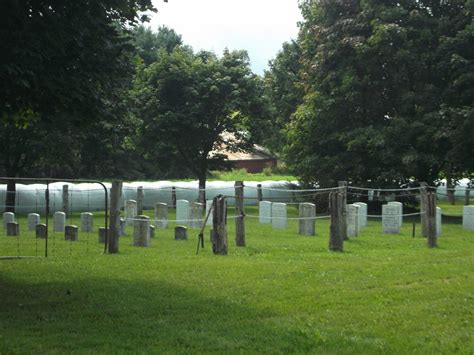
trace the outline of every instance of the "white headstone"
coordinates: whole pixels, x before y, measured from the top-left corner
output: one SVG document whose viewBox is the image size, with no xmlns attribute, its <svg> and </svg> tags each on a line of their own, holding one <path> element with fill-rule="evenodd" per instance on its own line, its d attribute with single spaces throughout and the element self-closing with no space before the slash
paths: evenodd
<svg viewBox="0 0 474 355">
<path fill-rule="evenodd" d="M 14 222 L 15 222 L 15 214 L 12 212 L 6 212 L 4 213 L 3 214 L 3 221 L 4 229 L 8 228 L 7 227 L 7 223 Z"/>
<path fill-rule="evenodd" d="M 373 201 L 374 195 L 374 190 L 369 190 L 368 193 L 368 201 Z"/>
<path fill-rule="evenodd" d="M 357 202 L 354 204 L 359 206 L 358 215 L 358 223 L 359 231 L 364 227 L 368 226 L 367 225 L 367 222 L 368 208 L 366 203 L 362 202 Z"/>
<path fill-rule="evenodd" d="M 134 219 L 137 215 L 137 202 L 134 200 L 128 200 L 126 201 L 125 212 L 125 217 L 126 223 L 127 225 L 131 225 L 135 224 L 133 222 Z"/>
<path fill-rule="evenodd" d="M 402 226 L 403 222 L 403 204 L 401 202 L 394 201 L 390 202 L 387 204 L 394 205 L 398 206 L 399 210 L 399 223 L 400 227 Z"/>
<path fill-rule="evenodd" d="M 283 203 L 272 203 L 271 208 L 271 215 L 272 227 L 276 229 L 286 229 L 287 227 L 287 204 Z"/>
<path fill-rule="evenodd" d="M 190 215 L 190 220 L 189 227 L 197 229 L 201 228 L 201 226 L 203 222 L 203 215 L 202 217 L 203 209 L 203 204 L 201 203 L 195 202 L 191 204 Z"/>
<path fill-rule="evenodd" d="M 346 217 L 347 231 L 347 235 L 350 239 L 350 237 L 354 237 L 358 235 L 359 227 L 358 228 L 359 223 L 358 214 L 360 207 L 354 204 L 350 204 L 346 206 Z"/>
<path fill-rule="evenodd" d="M 53 220 L 54 230 L 56 232 L 65 232 L 66 214 L 63 212 L 55 212 L 53 216 Z"/>
<path fill-rule="evenodd" d="M 463 229 L 468 230 L 474 230 L 474 206 L 464 206 L 463 211 Z"/>
<path fill-rule="evenodd" d="M 31 231 L 36 231 L 36 225 L 40 223 L 40 215 L 36 213 L 31 213 L 29 214 L 28 215 L 28 230 Z"/>
<path fill-rule="evenodd" d="M 436 207 L 436 236 L 438 237 L 441 235 L 442 231 L 442 210 L 440 207 Z"/>
<path fill-rule="evenodd" d="M 213 200 L 206 200 L 206 214 L 205 216 L 207 217 L 209 213 L 209 209 L 210 210 L 213 203 Z M 213 220 L 212 213 L 208 217 L 206 225 L 208 225 L 208 226 L 213 224 Z"/>
<path fill-rule="evenodd" d="M 89 212 L 84 212 L 82 213 L 81 214 L 81 232 L 92 232 L 93 230 L 93 214 Z"/>
<path fill-rule="evenodd" d="M 188 224 L 189 216 L 190 216 L 189 205 L 189 201 L 185 200 L 177 200 L 176 205 L 176 216 L 177 224 L 185 225 Z"/>
<path fill-rule="evenodd" d="M 133 227 L 134 228 L 133 235 L 133 246 L 149 247 L 150 241 L 150 218 L 147 216 L 141 215 L 136 217 L 134 220 Z"/>
<path fill-rule="evenodd" d="M 272 218 L 271 220 L 272 214 L 272 202 L 268 201 L 260 201 L 259 204 L 259 223 L 266 224 L 272 223 Z"/>
<path fill-rule="evenodd" d="M 157 203 L 154 205 L 155 217 L 155 227 L 159 229 L 166 229 L 168 225 L 168 205 L 165 203 Z"/>
<path fill-rule="evenodd" d="M 399 234 L 400 232 L 399 208 L 399 206 L 391 204 L 386 204 L 382 206 L 382 217 L 383 233 L 388 234 Z"/>
<path fill-rule="evenodd" d="M 315 229 L 316 205 L 311 203 L 299 203 L 299 219 L 300 217 L 299 224 L 298 233 L 301 235 L 308 235 L 312 236 L 315 235 Z"/>
</svg>

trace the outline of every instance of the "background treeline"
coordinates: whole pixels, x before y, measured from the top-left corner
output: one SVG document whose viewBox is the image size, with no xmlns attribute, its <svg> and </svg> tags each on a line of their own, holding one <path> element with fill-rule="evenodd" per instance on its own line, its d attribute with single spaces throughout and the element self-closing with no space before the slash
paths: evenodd
<svg viewBox="0 0 474 355">
<path fill-rule="evenodd" d="M 474 50 L 473 1 L 447 1 L 313 0 L 299 1 L 303 17 L 297 40 L 285 44 L 263 77 L 253 74 L 246 51 L 194 52 L 174 30 L 164 27 L 154 30 L 139 25 L 143 11 L 154 10 L 150 0 L 124 0 L 81 2 L 6 0 L 0 4 L 0 98 L 0 174 L 10 176 L 153 179 L 197 177 L 203 186 L 209 170 L 227 168 L 225 157 L 215 152 L 222 147 L 235 151 L 247 149 L 252 143 L 261 143 L 280 156 L 295 174 L 308 184 L 335 185 L 339 179 L 375 186 L 393 186 L 416 180 L 431 182 L 444 176 L 450 184 L 463 177 L 471 177 L 474 170 Z"/>
</svg>

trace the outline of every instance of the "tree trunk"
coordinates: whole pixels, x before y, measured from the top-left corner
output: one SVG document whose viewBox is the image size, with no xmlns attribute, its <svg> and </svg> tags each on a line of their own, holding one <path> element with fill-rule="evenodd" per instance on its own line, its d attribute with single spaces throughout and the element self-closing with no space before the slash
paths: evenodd
<svg viewBox="0 0 474 355">
<path fill-rule="evenodd" d="M 455 205 L 455 188 L 453 184 L 452 179 L 448 174 L 446 178 L 447 197 L 448 201 L 451 205 Z"/>
<path fill-rule="evenodd" d="M 199 175 L 199 193 L 198 202 L 203 204 L 204 207 L 206 203 L 206 190 L 205 192 L 206 186 L 206 173 Z"/>
<path fill-rule="evenodd" d="M 8 180 L 7 185 L 7 190 L 5 200 L 5 211 L 8 212 L 15 212 L 16 196 L 16 184 L 15 180 Z"/>
</svg>

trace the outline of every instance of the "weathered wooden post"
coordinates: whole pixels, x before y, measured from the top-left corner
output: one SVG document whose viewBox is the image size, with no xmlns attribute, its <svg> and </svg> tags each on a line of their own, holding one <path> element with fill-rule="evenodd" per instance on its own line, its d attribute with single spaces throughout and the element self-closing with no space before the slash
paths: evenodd
<svg viewBox="0 0 474 355">
<path fill-rule="evenodd" d="M 329 195 L 329 209 L 331 218 L 330 221 L 330 228 L 329 249 L 332 251 L 343 251 L 343 244 L 344 240 L 342 231 L 346 229 L 346 223 L 343 223 L 345 217 L 343 214 L 343 209 L 346 204 L 344 202 L 344 197 L 342 193 L 338 192 L 331 192 Z"/>
<path fill-rule="evenodd" d="M 235 236 L 236 246 L 246 246 L 245 234 L 244 207 L 244 185 L 243 181 L 235 181 L 235 210 L 236 214 L 235 223 Z"/>
<path fill-rule="evenodd" d="M 173 209 L 176 209 L 176 203 L 177 199 L 176 194 L 176 187 L 173 186 L 171 192 L 172 193 L 171 200 L 171 204 Z"/>
<path fill-rule="evenodd" d="M 67 185 L 63 185 L 62 190 L 62 213 L 63 211 L 66 215 L 67 217 L 69 214 L 69 186 Z"/>
<path fill-rule="evenodd" d="M 109 226 L 106 243 L 109 253 L 118 253 L 119 251 L 120 220 L 120 198 L 122 194 L 122 181 L 113 181 L 111 190 L 110 195 L 110 207 Z"/>
<path fill-rule="evenodd" d="M 470 186 L 468 185 L 465 190 L 465 198 L 464 205 L 470 205 Z"/>
<path fill-rule="evenodd" d="M 342 209 L 343 217 L 340 222 L 342 230 L 341 231 L 343 240 L 349 240 L 347 233 L 346 209 L 347 201 L 347 182 L 345 181 L 339 181 L 338 186 L 340 187 L 340 191 L 343 204 Z"/>
<path fill-rule="evenodd" d="M 261 184 L 257 184 L 257 194 L 258 202 L 261 202 L 263 199 L 262 186 Z"/>
<path fill-rule="evenodd" d="M 427 205 L 428 233 L 427 238 L 429 248 L 437 247 L 437 242 L 436 219 L 436 194 L 432 192 L 427 194 Z"/>
<path fill-rule="evenodd" d="M 144 205 L 143 207 L 144 197 L 144 193 L 143 186 L 139 186 L 137 189 L 137 215 L 142 215 L 143 213 Z"/>
<path fill-rule="evenodd" d="M 213 253 L 216 255 L 227 255 L 227 237 L 226 214 L 226 200 L 221 194 L 213 198 L 213 231 L 212 238 L 213 236 L 212 245 Z"/>
<path fill-rule="evenodd" d="M 427 205 L 427 183 L 425 182 L 421 182 L 420 185 L 420 208 L 421 218 L 420 216 L 421 222 L 422 236 L 427 238 L 428 232 L 428 226 Z"/>
<path fill-rule="evenodd" d="M 199 204 L 200 202 L 204 207 L 206 203 L 206 187 L 205 183 L 203 184 L 199 184 L 198 200 Z M 204 212 L 204 208 L 202 211 L 202 215 Z"/>
</svg>

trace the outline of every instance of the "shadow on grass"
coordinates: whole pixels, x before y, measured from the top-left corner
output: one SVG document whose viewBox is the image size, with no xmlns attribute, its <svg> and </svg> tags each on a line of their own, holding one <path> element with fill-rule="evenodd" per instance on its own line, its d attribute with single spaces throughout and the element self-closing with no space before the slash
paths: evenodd
<svg viewBox="0 0 474 355">
<path fill-rule="evenodd" d="M 296 329 L 285 329 L 284 321 L 270 309 L 257 309 L 241 304 L 238 299 L 221 300 L 210 296 L 204 297 L 200 294 L 160 281 L 141 282 L 112 279 L 85 279 L 58 283 L 24 284 L 0 277 L 0 352 L 69 352 L 74 351 L 123 352 L 163 351 L 180 352 L 233 352 L 244 350 L 267 352 L 309 351 L 316 348 L 321 349 L 317 339 Z"/>
</svg>

